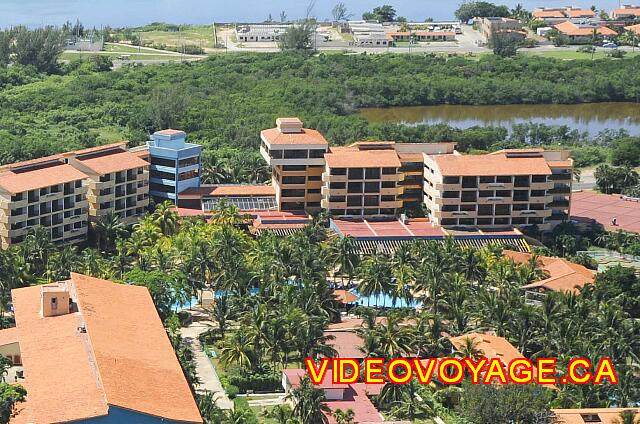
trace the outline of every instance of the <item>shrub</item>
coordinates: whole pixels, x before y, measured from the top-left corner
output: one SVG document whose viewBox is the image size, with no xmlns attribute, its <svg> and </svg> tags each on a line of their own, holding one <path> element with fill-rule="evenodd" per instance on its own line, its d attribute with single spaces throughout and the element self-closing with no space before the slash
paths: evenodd
<svg viewBox="0 0 640 424">
<path fill-rule="evenodd" d="M 227 376 L 230 385 L 237 386 L 239 393 L 245 393 L 249 390 L 253 390 L 255 392 L 267 392 L 282 391 L 281 380 L 281 376 L 274 373 L 258 373 L 246 374 L 232 373 Z"/>
<path fill-rule="evenodd" d="M 239 388 L 236 386 L 232 384 L 230 384 L 225 387 L 226 395 L 231 399 L 235 399 L 239 392 Z"/>
</svg>

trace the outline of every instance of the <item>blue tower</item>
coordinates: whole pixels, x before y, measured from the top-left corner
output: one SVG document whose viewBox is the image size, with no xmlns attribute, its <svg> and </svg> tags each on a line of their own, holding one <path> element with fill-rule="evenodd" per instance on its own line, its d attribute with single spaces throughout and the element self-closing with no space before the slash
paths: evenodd
<svg viewBox="0 0 640 424">
<path fill-rule="evenodd" d="M 150 163 L 150 195 L 160 201 L 168 199 L 177 205 L 179 194 L 190 188 L 200 187 L 201 162 L 202 146 L 186 142 L 186 133 L 178 130 L 167 129 L 154 133 L 148 144 Z"/>
</svg>

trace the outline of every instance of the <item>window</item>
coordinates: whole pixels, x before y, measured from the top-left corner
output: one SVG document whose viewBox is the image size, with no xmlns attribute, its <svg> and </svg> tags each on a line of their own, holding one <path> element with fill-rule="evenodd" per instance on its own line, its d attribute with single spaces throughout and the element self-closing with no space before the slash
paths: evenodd
<svg viewBox="0 0 640 424">
<path fill-rule="evenodd" d="M 348 185 L 348 192 L 351 193 L 362 193 L 363 189 L 363 184 L 360 182 L 350 182 Z"/>
<path fill-rule="evenodd" d="M 457 224 L 457 219 L 453 218 L 446 218 L 441 220 L 441 225 L 446 226 L 458 225 Z"/>
<path fill-rule="evenodd" d="M 175 168 L 176 164 L 175 160 L 166 159 L 152 156 L 151 159 L 151 165 L 162 166 L 170 167 Z M 103 181 L 109 181 L 109 176 L 104 176 L 105 180 Z M 101 177 L 101 182 L 103 179 L 103 177 Z"/>
<path fill-rule="evenodd" d="M 451 212 L 460 210 L 458 205 L 443 205 L 441 210 L 444 212 Z"/>
<path fill-rule="evenodd" d="M 365 171 L 365 179 L 380 179 L 380 169 L 378 168 L 367 168 Z"/>
<path fill-rule="evenodd" d="M 479 191 L 479 197 L 484 198 L 493 197 L 494 193 L 495 192 L 491 191 L 490 191 L 483 190 Z"/>
<path fill-rule="evenodd" d="M 478 205 L 478 215 L 483 216 L 489 216 L 493 215 L 493 205 Z"/>
<path fill-rule="evenodd" d="M 547 181 L 547 176 L 545 175 L 536 175 L 532 176 L 532 182 L 535 183 L 543 183 Z"/>
<path fill-rule="evenodd" d="M 507 216 L 511 214 L 509 205 L 499 204 L 500 205 L 495 205 L 495 215 L 498 215 Z"/>
<path fill-rule="evenodd" d="M 321 181 L 321 176 L 319 175 L 312 175 L 307 177 L 308 181 Z"/>
<path fill-rule="evenodd" d="M 269 153 L 270 157 L 274 159 L 282 159 L 283 157 L 283 150 L 270 150 Z"/>
<path fill-rule="evenodd" d="M 342 175 L 342 176 L 347 174 L 347 169 L 345 168 L 331 168 L 330 171 L 330 175 Z"/>
<path fill-rule="evenodd" d="M 355 180 L 359 179 L 363 179 L 364 174 L 364 170 L 361 168 L 350 168 L 348 172 L 349 179 L 353 179 Z"/>
<path fill-rule="evenodd" d="M 364 206 L 379 206 L 379 200 L 378 196 L 364 196 Z"/>
<path fill-rule="evenodd" d="M 311 149 L 309 153 L 309 158 L 324 158 L 325 150 L 323 149 Z"/>
<path fill-rule="evenodd" d="M 178 180 L 181 181 L 182 181 L 199 177 L 199 171 L 197 170 L 191 170 L 193 171 L 184 172 L 179 174 L 179 176 Z"/>
<path fill-rule="evenodd" d="M 346 187 L 346 183 L 344 182 L 330 182 L 329 185 L 329 189 L 338 189 L 338 190 L 347 188 Z"/>
<path fill-rule="evenodd" d="M 477 219 L 477 225 L 481 226 L 486 225 L 492 225 L 492 219 L 490 218 L 481 218 Z"/>
<path fill-rule="evenodd" d="M 380 191 L 380 184 L 377 182 L 366 182 L 364 185 L 365 189 L 365 193 L 379 193 Z"/>
<path fill-rule="evenodd" d="M 602 422 L 598 414 L 581 414 L 580 413 L 581 417 L 585 423 L 594 423 Z"/>
<path fill-rule="evenodd" d="M 306 181 L 304 176 L 284 176 L 282 179 L 282 183 L 285 184 L 305 184 Z"/>
<path fill-rule="evenodd" d="M 445 198 L 459 198 L 460 196 L 460 192 L 456 191 L 444 191 L 442 197 Z"/>
<path fill-rule="evenodd" d="M 283 167 L 282 165 L 282 170 L 286 172 L 288 171 L 295 172 L 302 171 L 306 171 L 306 166 L 304 165 L 284 165 Z"/>
<path fill-rule="evenodd" d="M 546 194 L 545 190 L 532 190 L 531 193 L 531 197 L 544 197 Z"/>
<path fill-rule="evenodd" d="M 307 159 L 308 157 L 308 150 L 296 149 L 292 150 L 285 150 L 284 153 L 284 159 Z"/>
<path fill-rule="evenodd" d="M 490 176 L 481 176 L 479 179 L 480 183 L 486 184 L 490 183 L 494 183 L 495 179 L 494 177 Z"/>
<path fill-rule="evenodd" d="M 497 176 L 496 181 L 497 183 L 501 183 L 506 184 L 511 183 L 512 179 L 512 177 L 510 176 Z"/>
<path fill-rule="evenodd" d="M 460 177 L 456 176 L 447 176 L 443 177 L 443 183 L 446 184 L 459 184 L 460 182 Z"/>
<path fill-rule="evenodd" d="M 382 181 L 381 185 L 383 189 L 384 188 L 395 188 L 396 186 L 396 182 L 394 181 Z"/>
<path fill-rule="evenodd" d="M 334 203 L 341 203 L 346 201 L 345 196 L 329 196 L 329 202 Z"/>
<path fill-rule="evenodd" d="M 471 218 L 463 218 L 459 219 L 459 225 L 475 225 L 475 219 Z"/>
<path fill-rule="evenodd" d="M 497 191 L 496 192 L 496 196 L 499 197 L 511 197 L 511 191 L 509 190 L 499 190 Z"/>
<path fill-rule="evenodd" d="M 281 192 L 282 197 L 305 197 L 305 190 L 303 189 L 283 189 Z"/>
<path fill-rule="evenodd" d="M 464 204 L 459 206 L 461 211 L 474 212 L 476 211 L 476 205 L 474 204 Z"/>
<path fill-rule="evenodd" d="M 509 225 L 510 221 L 510 218 L 495 218 L 494 221 L 494 225 Z"/>
<path fill-rule="evenodd" d="M 519 177 L 515 177 L 514 183 L 515 187 L 529 187 L 529 177 L 527 176 L 517 176 Z"/>
<path fill-rule="evenodd" d="M 476 202 L 477 200 L 476 192 L 462 192 L 462 194 L 461 198 L 462 202 Z"/>
<path fill-rule="evenodd" d="M 362 196 L 348 196 L 347 199 L 347 206 L 351 207 L 356 206 L 362 206 Z"/>
<path fill-rule="evenodd" d="M 385 175 L 393 175 L 397 173 L 397 169 L 396 168 L 392 168 L 386 167 L 387 168 L 382 168 L 382 174 Z"/>
<path fill-rule="evenodd" d="M 525 190 L 515 190 L 513 196 L 513 200 L 516 201 L 528 201 L 529 199 L 529 192 Z"/>
<path fill-rule="evenodd" d="M 321 193 L 321 189 L 317 188 L 318 189 L 308 189 L 307 192 L 309 194 L 317 194 Z"/>
<path fill-rule="evenodd" d="M 396 201 L 395 196 L 385 195 L 386 196 L 381 196 L 381 201 L 383 202 L 387 202 Z"/>
<path fill-rule="evenodd" d="M 477 178 L 475 177 L 463 177 L 462 180 L 462 187 L 465 188 L 476 188 L 477 186 Z"/>
<path fill-rule="evenodd" d="M 159 178 L 161 179 L 174 181 L 175 179 L 175 174 L 169 172 L 159 171 L 158 172 L 157 170 L 152 172 L 152 176 L 155 178 Z"/>
</svg>

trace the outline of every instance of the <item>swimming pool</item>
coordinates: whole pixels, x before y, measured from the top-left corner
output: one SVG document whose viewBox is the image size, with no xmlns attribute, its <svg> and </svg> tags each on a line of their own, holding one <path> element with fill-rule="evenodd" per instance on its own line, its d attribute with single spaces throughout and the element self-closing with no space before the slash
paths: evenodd
<svg viewBox="0 0 640 424">
<path fill-rule="evenodd" d="M 389 294 L 384 294 L 365 296 L 360 295 L 356 289 L 353 289 L 349 291 L 360 298 L 355 304 L 362 306 L 367 306 L 385 308 L 414 308 L 419 307 L 423 304 L 417 300 L 412 300 L 408 302 L 404 299 L 393 299 Z"/>
</svg>

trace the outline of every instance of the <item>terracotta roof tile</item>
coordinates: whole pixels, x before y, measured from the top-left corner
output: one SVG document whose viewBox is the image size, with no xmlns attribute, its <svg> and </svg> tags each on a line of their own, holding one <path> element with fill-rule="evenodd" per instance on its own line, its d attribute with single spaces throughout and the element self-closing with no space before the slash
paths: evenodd
<svg viewBox="0 0 640 424">
<path fill-rule="evenodd" d="M 634 34 L 640 35 L 640 24 L 635 24 L 637 25 L 626 26 L 625 29 L 626 31 L 630 31 L 636 33 Z M 640 7 L 638 10 L 638 16 L 640 16 Z"/>
<path fill-rule="evenodd" d="M 524 286 L 525 289 L 539 289 L 566 292 L 578 292 L 581 287 L 594 281 L 596 272 L 581 265 L 573 263 L 562 258 L 538 256 L 538 264 L 549 277 Z M 527 262 L 532 258 L 532 254 L 506 250 L 502 254 L 511 259 L 518 264 L 523 264 Z"/>
<path fill-rule="evenodd" d="M 180 130 L 170 129 L 166 129 L 164 130 L 158 131 L 153 134 L 155 134 L 169 136 L 181 134 L 185 134 L 184 131 Z"/>
<path fill-rule="evenodd" d="M 181 193 L 181 198 L 221 197 L 240 196 L 275 196 L 275 190 L 273 186 L 269 185 L 239 185 L 204 185 L 198 188 L 190 188 Z"/>
<path fill-rule="evenodd" d="M 283 133 L 277 128 L 263 130 L 261 133 L 262 138 L 271 145 L 294 145 L 298 144 L 303 145 L 328 145 L 327 141 L 321 133 L 313 129 L 302 129 L 302 132 L 298 133 Z"/>
<path fill-rule="evenodd" d="M 597 34 L 602 35 L 618 35 L 615 31 L 605 26 L 601 26 L 596 28 L 585 27 L 581 27 L 569 21 L 566 21 L 559 24 L 555 25 L 555 28 L 562 33 L 569 36 L 589 36 L 593 35 L 594 28 Z"/>
<path fill-rule="evenodd" d="M 361 150 L 357 148 L 347 147 L 342 148 L 331 148 L 330 152 L 324 155 L 328 168 L 352 168 L 356 167 L 367 168 L 380 168 L 384 167 L 395 168 L 399 168 L 401 163 L 397 153 L 392 149 L 370 150 Z"/>
<path fill-rule="evenodd" d="M 600 418 L 599 424 L 616 424 L 620 422 L 620 414 L 626 410 L 633 410 L 640 413 L 640 409 L 636 408 L 584 408 L 582 409 L 552 409 L 552 411 L 556 416 L 558 424 L 584 424 L 586 420 L 582 419 L 582 415 L 596 415 Z"/>
<path fill-rule="evenodd" d="M 106 150 L 114 149 L 119 147 L 123 149 L 127 146 L 127 141 L 120 141 L 112 143 L 83 149 L 65 153 L 63 155 L 67 156 L 68 155 L 80 155 L 84 154 L 100 152 Z"/>
<path fill-rule="evenodd" d="M 363 338 L 354 332 L 346 331 L 325 331 L 324 336 L 333 336 L 333 339 L 327 342 L 327 345 L 332 347 L 336 352 L 335 357 L 346 358 L 364 358 L 364 353 L 359 349 L 363 344 Z"/>
<path fill-rule="evenodd" d="M 76 296 L 79 312 L 48 318 L 40 318 L 40 286 L 12 290 L 26 378 L 26 387 L 29 394 L 22 411 L 14 420 L 18 423 L 35 422 L 39 423 L 75 421 L 107 414 L 109 405 L 165 419 L 201 424 L 201 418 L 187 382 L 146 288 L 119 284 L 73 273 L 70 284 L 72 297 Z M 84 324 L 87 333 L 80 333 L 76 329 Z"/>
<path fill-rule="evenodd" d="M 1 330 L 0 331 L 0 346 L 3 346 L 19 342 L 18 336 L 18 332 L 17 327 L 11 327 Z"/>
<path fill-rule="evenodd" d="M 122 151 L 122 152 L 96 157 L 85 159 L 79 159 L 78 162 L 79 162 L 100 175 L 104 175 L 136 168 L 148 166 L 150 164 L 134 154 L 127 151 Z"/>
<path fill-rule="evenodd" d="M 548 10 L 538 10 L 533 12 L 533 17 L 540 18 L 564 18 L 565 16 L 563 10 L 557 9 L 550 9 Z"/>
<path fill-rule="evenodd" d="M 596 14 L 593 10 L 589 9 L 565 9 L 565 12 L 567 16 L 571 18 L 590 17 L 594 17 Z"/>
<path fill-rule="evenodd" d="M 483 352 L 482 356 L 489 359 L 498 358 L 506 364 L 517 358 L 524 358 L 524 356 L 505 338 L 492 335 L 479 333 L 470 333 L 455 337 L 450 337 L 450 340 L 456 349 L 460 349 L 464 344 L 467 337 L 477 343 L 476 347 Z"/>
<path fill-rule="evenodd" d="M 360 299 L 359 297 L 352 293 L 347 290 L 342 290 L 336 289 L 333 293 L 336 300 L 344 304 L 347 304 L 355 302 Z"/>
<path fill-rule="evenodd" d="M 488 154 L 484 155 L 436 155 L 432 157 L 436 163 L 442 175 L 447 176 L 500 176 L 504 175 L 508 176 L 513 175 L 550 175 L 551 171 L 544 158 L 540 157 L 508 157 L 503 154 Z"/>
<path fill-rule="evenodd" d="M 612 12 L 614 16 L 625 16 L 623 15 L 631 16 L 640 17 L 640 7 L 629 7 L 627 8 L 616 9 Z"/>
<path fill-rule="evenodd" d="M 67 164 L 61 163 L 59 165 L 17 173 L 10 171 L 0 174 L 0 187 L 9 192 L 15 194 L 46 187 L 81 180 L 88 178 L 88 176 L 82 172 Z"/>
</svg>

